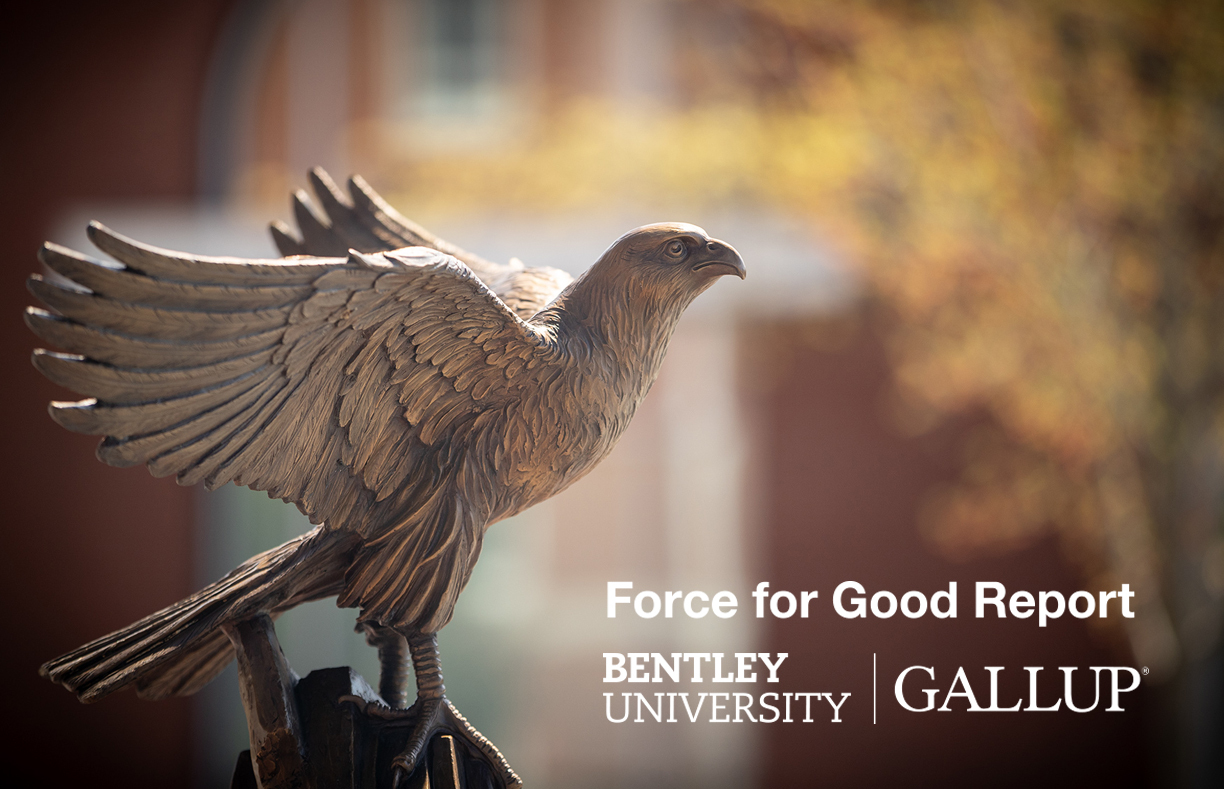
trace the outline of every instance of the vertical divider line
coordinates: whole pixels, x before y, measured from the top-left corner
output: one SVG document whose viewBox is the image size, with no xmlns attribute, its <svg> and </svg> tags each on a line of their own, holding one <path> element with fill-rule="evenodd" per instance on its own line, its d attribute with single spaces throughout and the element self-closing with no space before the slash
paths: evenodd
<svg viewBox="0 0 1224 789">
<path fill-rule="evenodd" d="M 877 724 L 877 653 L 873 653 L 873 725 Z"/>
</svg>

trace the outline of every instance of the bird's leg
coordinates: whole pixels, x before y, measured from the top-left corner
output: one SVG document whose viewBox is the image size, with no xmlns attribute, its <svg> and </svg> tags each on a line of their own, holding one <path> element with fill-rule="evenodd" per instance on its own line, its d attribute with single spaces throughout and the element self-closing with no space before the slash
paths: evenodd
<svg viewBox="0 0 1224 789">
<path fill-rule="evenodd" d="M 380 668 L 378 689 L 380 697 L 393 709 L 402 709 L 408 707 L 408 644 L 404 636 L 394 629 L 369 622 L 358 623 L 357 630 L 364 633 L 368 644 L 378 649 Z"/>
<path fill-rule="evenodd" d="M 505 786 L 511 789 L 523 786 L 521 781 L 495 746 L 472 726 L 466 720 L 445 697 L 436 634 L 413 633 L 406 638 L 415 674 L 418 694 L 412 709 L 416 712 L 416 720 L 404 751 L 394 760 L 397 784 L 411 774 L 425 752 L 425 748 L 435 733 L 446 732 L 466 742 L 500 777 Z"/>
<path fill-rule="evenodd" d="M 507 789 L 519 789 L 523 784 L 497 748 L 465 719 L 446 698 L 440 666 L 436 634 L 411 633 L 406 636 L 392 630 L 398 641 L 385 632 L 390 628 L 371 626 L 365 629 L 369 643 L 379 648 L 382 671 L 380 690 L 385 700 L 390 701 L 397 688 L 403 688 L 403 661 L 393 660 L 401 644 L 406 646 L 412 662 L 417 688 L 417 697 L 411 708 L 394 708 L 371 703 L 359 696 L 342 696 L 341 701 L 356 704 L 365 714 L 380 718 L 392 724 L 411 727 L 404 749 L 393 761 L 395 787 L 400 787 L 418 766 L 435 734 L 449 734 L 466 744 L 466 751 L 473 757 L 483 761 Z"/>
</svg>

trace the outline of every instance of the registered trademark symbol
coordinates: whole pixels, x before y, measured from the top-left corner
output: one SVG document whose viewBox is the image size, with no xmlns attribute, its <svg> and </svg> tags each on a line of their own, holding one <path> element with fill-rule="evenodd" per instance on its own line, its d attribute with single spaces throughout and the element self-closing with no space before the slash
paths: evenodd
<svg viewBox="0 0 1224 789">
<path fill-rule="evenodd" d="M 1142 674 L 1146 676 L 1150 673 L 1150 671 L 1148 667 L 1145 666 L 1141 668 L 1141 670 Z"/>
</svg>

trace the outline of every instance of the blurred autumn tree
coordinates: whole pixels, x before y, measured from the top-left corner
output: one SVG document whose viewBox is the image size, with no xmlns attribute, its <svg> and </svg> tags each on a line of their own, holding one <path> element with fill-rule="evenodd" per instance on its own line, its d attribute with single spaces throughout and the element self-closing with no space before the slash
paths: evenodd
<svg viewBox="0 0 1224 789">
<path fill-rule="evenodd" d="M 805 217 L 845 250 L 889 320 L 888 338 L 899 390 L 897 416 L 906 428 L 921 431 L 953 412 L 986 411 L 995 427 L 972 440 L 962 481 L 933 495 L 923 528 L 949 553 L 1012 547 L 1055 528 L 1100 588 L 1131 584 L 1139 616 L 1127 624 L 1135 658 L 1161 674 L 1211 650 L 1219 639 L 1224 597 L 1224 149 L 1224 19 L 1220 3 L 1066 0 L 1024 2 L 800 2 L 796 0 L 714 0 L 679 5 L 681 100 L 669 107 L 573 102 L 556 108 L 516 149 L 401 162 L 399 199 L 423 212 L 438 201 L 562 208 L 627 200 L 656 206 L 756 202 Z M 427 187 L 446 179 L 445 196 Z"/>
<path fill-rule="evenodd" d="M 742 5 L 750 23 L 748 72 L 777 99 L 814 116 L 846 118 L 863 136 L 864 156 L 842 184 L 801 198 L 818 215 L 836 220 L 872 288 L 894 318 L 890 338 L 904 421 L 918 429 L 951 412 L 985 408 L 999 429 L 972 442 L 963 480 L 934 497 L 925 520 L 929 535 L 950 551 L 1013 544 L 1051 527 L 1059 530 L 1104 588 L 1127 582 L 1136 590 L 1138 617 L 1128 624 L 1137 659 L 1167 674 L 1183 648 L 1192 659 L 1208 652 L 1219 637 L 1224 580 L 1224 292 L 1224 16 L 1218 3 L 1088 2 L 873 4 L 854 6 L 764 2 Z"/>
</svg>

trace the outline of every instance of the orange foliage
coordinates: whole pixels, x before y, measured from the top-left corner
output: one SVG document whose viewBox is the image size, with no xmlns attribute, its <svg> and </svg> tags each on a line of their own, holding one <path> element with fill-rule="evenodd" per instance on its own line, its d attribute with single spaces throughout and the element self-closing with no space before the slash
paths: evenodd
<svg viewBox="0 0 1224 789">
<path fill-rule="evenodd" d="M 1219 637 L 1224 603 L 1224 298 L 1224 10 L 1220 4 L 1093 0 L 999 3 L 801 2 L 794 0 L 688 3 L 685 29 L 694 31 L 679 53 L 682 95 L 671 106 L 579 103 L 559 109 L 510 147 L 400 163 L 401 200 L 417 213 L 449 204 L 561 209 L 627 201 L 655 206 L 754 202 L 810 217 L 814 227 L 848 251 L 874 298 L 891 314 L 890 349 L 910 430 L 966 408 L 988 411 L 999 431 L 970 443 L 963 480 L 933 495 L 925 520 L 930 537 L 951 552 L 1020 544 L 1043 530 L 1056 527 L 1105 586 L 1127 581 L 1139 594 L 1131 642 L 1139 658 L 1157 670 L 1174 668 L 1181 647 L 1200 655 Z M 445 180 L 445 195 L 424 187 Z"/>
</svg>

